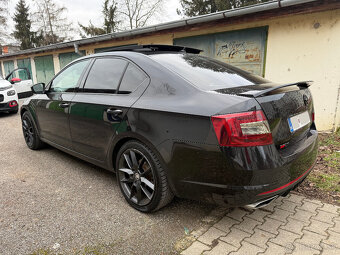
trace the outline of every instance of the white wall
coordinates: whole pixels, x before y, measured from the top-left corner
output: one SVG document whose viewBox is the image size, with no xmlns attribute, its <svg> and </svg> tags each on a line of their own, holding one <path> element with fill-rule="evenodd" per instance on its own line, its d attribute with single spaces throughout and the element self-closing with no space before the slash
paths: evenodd
<svg viewBox="0 0 340 255">
<path fill-rule="evenodd" d="M 315 104 L 316 123 L 319 130 L 330 130 L 340 126 L 340 108 L 339 104 L 340 76 L 340 10 L 324 12 L 294 16 L 284 18 L 271 22 L 269 26 L 268 37 L 267 56 L 265 76 L 271 80 L 279 82 L 290 82 L 308 80 L 313 80 L 314 84 L 310 86 Z"/>
</svg>

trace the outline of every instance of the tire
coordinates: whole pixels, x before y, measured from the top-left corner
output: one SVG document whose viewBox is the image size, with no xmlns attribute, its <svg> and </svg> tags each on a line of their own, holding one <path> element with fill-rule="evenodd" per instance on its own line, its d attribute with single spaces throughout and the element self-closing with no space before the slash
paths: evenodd
<svg viewBox="0 0 340 255">
<path fill-rule="evenodd" d="M 116 173 L 117 181 L 126 200 L 132 207 L 142 212 L 150 212 L 157 211 L 171 202 L 174 196 L 169 186 L 164 169 L 160 161 L 154 152 L 147 146 L 137 141 L 129 141 L 122 146 L 119 151 L 116 158 Z"/>
<path fill-rule="evenodd" d="M 22 116 L 22 128 L 25 141 L 28 147 L 33 150 L 37 150 L 43 148 L 45 144 L 41 140 L 38 134 L 37 130 L 35 126 L 32 118 L 29 112 L 24 112 L 24 113 Z"/>
</svg>

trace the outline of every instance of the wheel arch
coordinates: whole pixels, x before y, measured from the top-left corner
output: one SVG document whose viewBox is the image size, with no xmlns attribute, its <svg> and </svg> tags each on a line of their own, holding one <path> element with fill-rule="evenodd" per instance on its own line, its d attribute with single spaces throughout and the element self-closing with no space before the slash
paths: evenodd
<svg viewBox="0 0 340 255">
<path fill-rule="evenodd" d="M 121 147 L 126 143 L 130 141 L 134 140 L 141 143 L 146 145 L 147 146 L 154 152 L 161 162 L 164 167 L 166 166 L 163 158 L 161 154 L 153 143 L 144 137 L 138 134 L 131 132 L 127 132 L 129 133 L 124 133 L 124 135 L 116 135 L 114 139 L 113 140 L 108 156 L 108 162 L 109 168 L 115 172 L 116 157 Z"/>
</svg>

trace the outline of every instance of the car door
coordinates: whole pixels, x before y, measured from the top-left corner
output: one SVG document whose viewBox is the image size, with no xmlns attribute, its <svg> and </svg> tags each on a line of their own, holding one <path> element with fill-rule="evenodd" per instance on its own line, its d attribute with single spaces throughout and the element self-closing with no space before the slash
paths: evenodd
<svg viewBox="0 0 340 255">
<path fill-rule="evenodd" d="M 27 97 L 32 95 L 31 86 L 32 88 L 33 83 L 30 72 L 27 68 L 18 68 L 13 70 L 10 74 L 6 76 L 6 79 L 11 82 L 11 83 L 17 92 L 19 98 Z"/>
<path fill-rule="evenodd" d="M 72 64 L 55 76 L 51 82 L 50 82 L 46 92 L 46 96 L 42 99 L 37 101 L 37 107 L 36 111 L 39 124 L 41 138 L 42 137 L 53 143 L 67 148 L 72 149 L 72 145 L 69 124 L 69 109 L 71 101 L 75 94 L 76 89 L 79 87 L 79 83 L 86 68 L 90 61 L 90 59 L 85 59 Z"/>
<path fill-rule="evenodd" d="M 125 59 L 113 57 L 106 57 L 102 58 L 97 58 L 94 62 L 83 85 L 83 89 L 78 92 L 72 100 L 72 104 L 70 112 L 70 126 L 73 145 L 74 150 L 93 159 L 103 162 L 105 160 L 109 147 L 117 129 L 123 122 L 127 122 L 126 115 L 127 111 L 143 92 L 148 84 L 148 76 L 140 69 L 132 63 Z M 122 93 L 119 93 L 119 87 L 122 87 Z"/>
</svg>

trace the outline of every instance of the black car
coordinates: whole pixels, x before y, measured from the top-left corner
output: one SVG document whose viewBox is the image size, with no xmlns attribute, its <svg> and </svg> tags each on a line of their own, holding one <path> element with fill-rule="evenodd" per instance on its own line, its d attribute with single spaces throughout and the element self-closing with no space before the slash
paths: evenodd
<svg viewBox="0 0 340 255">
<path fill-rule="evenodd" d="M 230 206 L 249 206 L 255 208 L 264 206 L 277 197 L 285 195 L 305 179 L 311 170 L 316 159 L 318 143 L 311 92 L 308 88 L 311 82 L 301 82 L 290 84 L 274 84 L 263 78 L 216 60 L 199 55 L 200 50 L 185 47 L 160 45 L 118 47 L 112 51 L 83 57 L 72 62 L 56 75 L 48 85 L 38 84 L 33 86 L 34 96 L 24 103 L 21 110 L 23 132 L 28 148 L 39 149 L 46 143 L 77 157 L 116 173 L 122 193 L 131 206 L 143 212 L 155 211 L 169 203 L 174 196 L 207 201 Z"/>
</svg>

